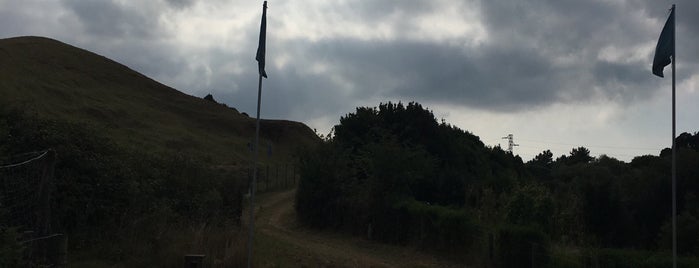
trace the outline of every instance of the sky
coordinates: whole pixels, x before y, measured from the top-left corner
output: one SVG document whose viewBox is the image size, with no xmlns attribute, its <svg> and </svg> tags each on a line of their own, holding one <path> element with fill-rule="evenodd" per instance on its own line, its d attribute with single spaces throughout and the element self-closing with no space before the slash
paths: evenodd
<svg viewBox="0 0 699 268">
<path fill-rule="evenodd" d="M 267 14 L 267 79 L 263 80 L 262 118 L 302 121 L 322 135 L 328 133 L 341 117 L 361 106 L 374 107 L 385 101 L 418 102 L 432 110 L 436 117 L 479 136 L 486 145 L 507 147 L 506 135 L 512 133 L 518 146 L 513 151 L 526 161 L 548 148 L 558 157 L 579 146 L 587 146 L 593 156 L 606 155 L 628 162 L 637 155 L 656 154 L 671 143 L 671 69 L 667 66 L 664 79 L 651 74 L 651 65 L 657 40 L 673 2 L 661 0 L 470 0 L 458 1 L 430 0 L 269 0 Z M 49 37 L 111 58 L 162 83 L 200 98 L 210 93 L 217 100 L 253 116 L 256 108 L 258 74 L 255 59 L 263 1 L 239 0 L 0 0 L 0 38 L 31 35 Z M 699 27 L 699 0 L 677 0 L 677 11 L 677 133 L 699 131 Z"/>
</svg>

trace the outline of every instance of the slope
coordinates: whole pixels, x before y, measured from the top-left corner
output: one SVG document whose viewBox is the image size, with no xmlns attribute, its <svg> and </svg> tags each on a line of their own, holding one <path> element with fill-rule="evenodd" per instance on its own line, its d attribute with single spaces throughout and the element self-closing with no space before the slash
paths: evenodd
<svg viewBox="0 0 699 268">
<path fill-rule="evenodd" d="M 216 164 L 241 167 L 249 158 L 248 144 L 254 136 L 254 120 L 231 108 L 185 94 L 151 79 L 125 66 L 100 55 L 51 39 L 40 37 L 18 37 L 0 40 L 0 104 L 34 112 L 43 118 L 78 122 L 94 128 L 122 146 L 153 152 L 182 153 L 211 159 Z M 280 120 L 263 120 L 261 131 L 261 145 L 272 144 L 276 152 L 271 158 L 263 157 L 262 161 L 273 162 L 286 162 L 294 148 L 318 142 L 312 130 L 302 123 Z"/>
</svg>

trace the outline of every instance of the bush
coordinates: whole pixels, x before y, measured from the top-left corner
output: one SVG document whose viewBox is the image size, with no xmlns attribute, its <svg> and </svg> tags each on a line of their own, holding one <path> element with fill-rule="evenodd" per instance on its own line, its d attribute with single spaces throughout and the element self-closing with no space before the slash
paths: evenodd
<svg viewBox="0 0 699 268">
<path fill-rule="evenodd" d="M 690 255 L 699 256 L 699 217 L 687 211 L 677 216 L 677 234 L 682 236 L 678 236 L 677 249 L 678 254 L 683 255 Z M 661 228 L 659 236 L 659 243 L 662 248 L 668 249 L 672 248 L 672 224 L 671 219 L 668 219 Z"/>
<path fill-rule="evenodd" d="M 342 196 L 346 195 L 346 189 L 342 189 L 341 176 L 339 172 L 346 170 L 346 164 L 344 159 L 333 153 L 333 145 L 329 143 L 323 143 L 312 151 L 310 151 L 300 154 L 299 162 L 301 181 L 300 179 L 295 201 L 295 209 L 298 214 L 299 220 L 308 225 L 319 228 L 332 227 L 336 227 L 342 222 L 341 215 L 347 212 L 340 209 L 339 200 Z"/>
<path fill-rule="evenodd" d="M 549 192 L 545 187 L 535 184 L 526 184 L 515 189 L 512 194 L 506 208 L 506 221 L 511 224 L 531 226 L 536 226 L 543 230 L 551 230 L 551 222 L 554 212 L 554 201 Z"/>
<path fill-rule="evenodd" d="M 68 241 L 89 244 L 94 241 L 109 241 L 119 231 L 134 227 L 154 213 L 161 211 L 171 211 L 174 219 L 183 222 L 223 222 L 238 221 L 242 206 L 241 179 L 231 172 L 211 169 L 210 164 L 188 156 L 175 154 L 156 154 L 141 150 L 123 148 L 104 136 L 92 126 L 62 121 L 45 120 L 18 110 L 0 110 L 0 154 L 11 155 L 31 151 L 37 151 L 53 148 L 57 155 L 53 182 L 51 215 L 53 232 L 67 232 L 72 238 Z M 0 226 L 8 220 L 0 212 Z"/>
<path fill-rule="evenodd" d="M 405 240 L 412 239 L 421 246 L 435 248 L 442 250 L 457 250 L 468 249 L 480 236 L 480 228 L 468 214 L 463 209 L 454 209 L 441 206 L 428 204 L 424 202 L 414 200 L 404 200 L 395 205 L 394 209 L 400 212 L 403 217 L 400 222 L 403 229 L 409 229 L 404 231 Z"/>
<path fill-rule="evenodd" d="M 530 227 L 511 225 L 504 225 L 497 229 L 496 239 L 497 257 L 499 260 L 498 267 L 545 267 L 549 262 L 550 257 L 549 248 L 549 239 L 545 234 L 536 228 Z"/>
<path fill-rule="evenodd" d="M 19 235 L 17 232 L 16 228 L 7 228 L 0 226 L 0 267 L 19 267 L 27 264 L 23 264 L 23 256 L 24 248 L 18 241 Z"/>
</svg>

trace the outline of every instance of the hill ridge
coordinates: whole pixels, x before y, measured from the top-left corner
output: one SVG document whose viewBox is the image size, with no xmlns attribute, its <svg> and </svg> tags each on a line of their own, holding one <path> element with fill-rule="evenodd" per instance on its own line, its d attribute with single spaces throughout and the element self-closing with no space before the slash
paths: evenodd
<svg viewBox="0 0 699 268">
<path fill-rule="evenodd" d="M 24 36 L 0 39 L 0 54 L 4 58 L 0 63 L 0 102 L 7 106 L 33 110 L 41 117 L 82 123 L 104 130 L 107 136 L 124 146 L 157 152 L 162 151 L 193 154 L 212 159 L 219 163 L 244 163 L 249 158 L 248 145 L 254 134 L 254 120 L 232 108 L 195 97 L 163 84 L 107 57 L 46 37 Z M 277 153 L 263 161 L 279 162 L 288 160 L 294 148 L 316 142 L 317 138 L 311 129 L 303 123 L 286 120 L 262 120 L 261 137 L 263 142 L 274 144 Z"/>
</svg>

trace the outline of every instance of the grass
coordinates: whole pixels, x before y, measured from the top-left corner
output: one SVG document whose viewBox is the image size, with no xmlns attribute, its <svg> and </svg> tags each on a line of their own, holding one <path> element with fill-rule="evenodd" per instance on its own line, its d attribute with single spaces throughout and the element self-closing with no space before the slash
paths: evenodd
<svg viewBox="0 0 699 268">
<path fill-rule="evenodd" d="M 81 250 L 72 250 L 68 260 L 71 267 L 181 267 L 184 263 L 184 256 L 190 254 L 198 254 L 205 255 L 202 267 L 243 267 L 246 263 L 246 234 L 242 229 L 234 228 L 215 227 L 202 225 L 197 227 L 185 227 L 169 228 L 157 239 L 149 239 L 145 241 L 138 236 L 123 237 L 109 242 L 103 242 Z"/>
<path fill-rule="evenodd" d="M 248 235 L 246 226 L 229 228 L 205 226 L 198 227 L 176 228 L 169 229 L 163 233 L 164 237 L 156 241 L 139 241 L 139 236 L 132 236 L 108 243 L 99 244 L 89 248 L 71 252 L 69 263 L 71 267 L 182 267 L 185 254 L 205 254 L 203 267 L 245 267 L 247 263 L 247 239 Z M 343 263 L 334 262 L 332 258 L 324 257 L 262 232 L 256 231 L 254 245 L 253 267 L 307 267 L 344 266 Z"/>
<path fill-rule="evenodd" d="M 39 37 L 19 37 L 0 40 L 0 106 L 18 108 L 26 112 L 36 114 L 40 119 L 74 122 L 95 130 L 96 135 L 103 136 L 129 151 L 153 154 L 181 154 L 198 159 L 217 168 L 241 171 L 249 166 L 251 157 L 248 146 L 255 134 L 255 120 L 232 108 L 186 94 L 159 83 L 103 56 L 51 39 Z M 239 267 L 245 264 L 247 234 L 232 224 L 221 226 L 182 223 L 165 216 L 153 215 L 146 222 L 116 230 L 100 230 L 99 234 L 69 234 L 69 250 L 68 261 L 71 267 L 182 267 L 185 254 L 206 254 L 204 267 Z M 297 148 L 311 146 L 320 141 L 311 129 L 301 123 L 282 120 L 262 120 L 260 145 L 273 144 L 275 152 L 271 157 L 262 154 L 260 166 L 279 166 L 293 163 L 293 154 Z M 266 242 L 263 235 L 260 245 L 271 244 L 281 247 L 282 243 Z M 268 258 L 260 258 L 259 263 L 266 266 L 262 261 L 273 258 L 271 252 Z M 260 248 L 263 257 L 266 249 Z"/>
<path fill-rule="evenodd" d="M 557 246 L 552 246 L 549 267 L 575 268 L 590 267 L 639 267 L 643 268 L 672 267 L 672 256 L 669 252 L 626 249 L 596 248 L 580 248 Z M 688 256 L 678 256 L 678 267 L 699 267 L 699 258 Z"/>
<path fill-rule="evenodd" d="M 50 119 L 54 118 L 87 123 L 96 126 L 109 137 L 123 146 L 156 152 L 180 152 L 208 159 L 217 164 L 239 167 L 245 164 L 249 157 L 248 143 L 254 136 L 254 120 L 231 108 L 183 93 L 159 83 L 105 57 L 51 39 L 38 37 L 21 37 L 0 40 L 0 93 L 0 104 L 19 107 L 36 112 L 39 116 Z M 302 123 L 280 120 L 263 120 L 261 130 L 261 144 L 274 144 L 275 154 L 271 157 L 262 157 L 262 162 L 275 163 L 288 162 L 290 154 L 298 147 L 314 143 L 318 140 L 313 131 Z"/>
</svg>

